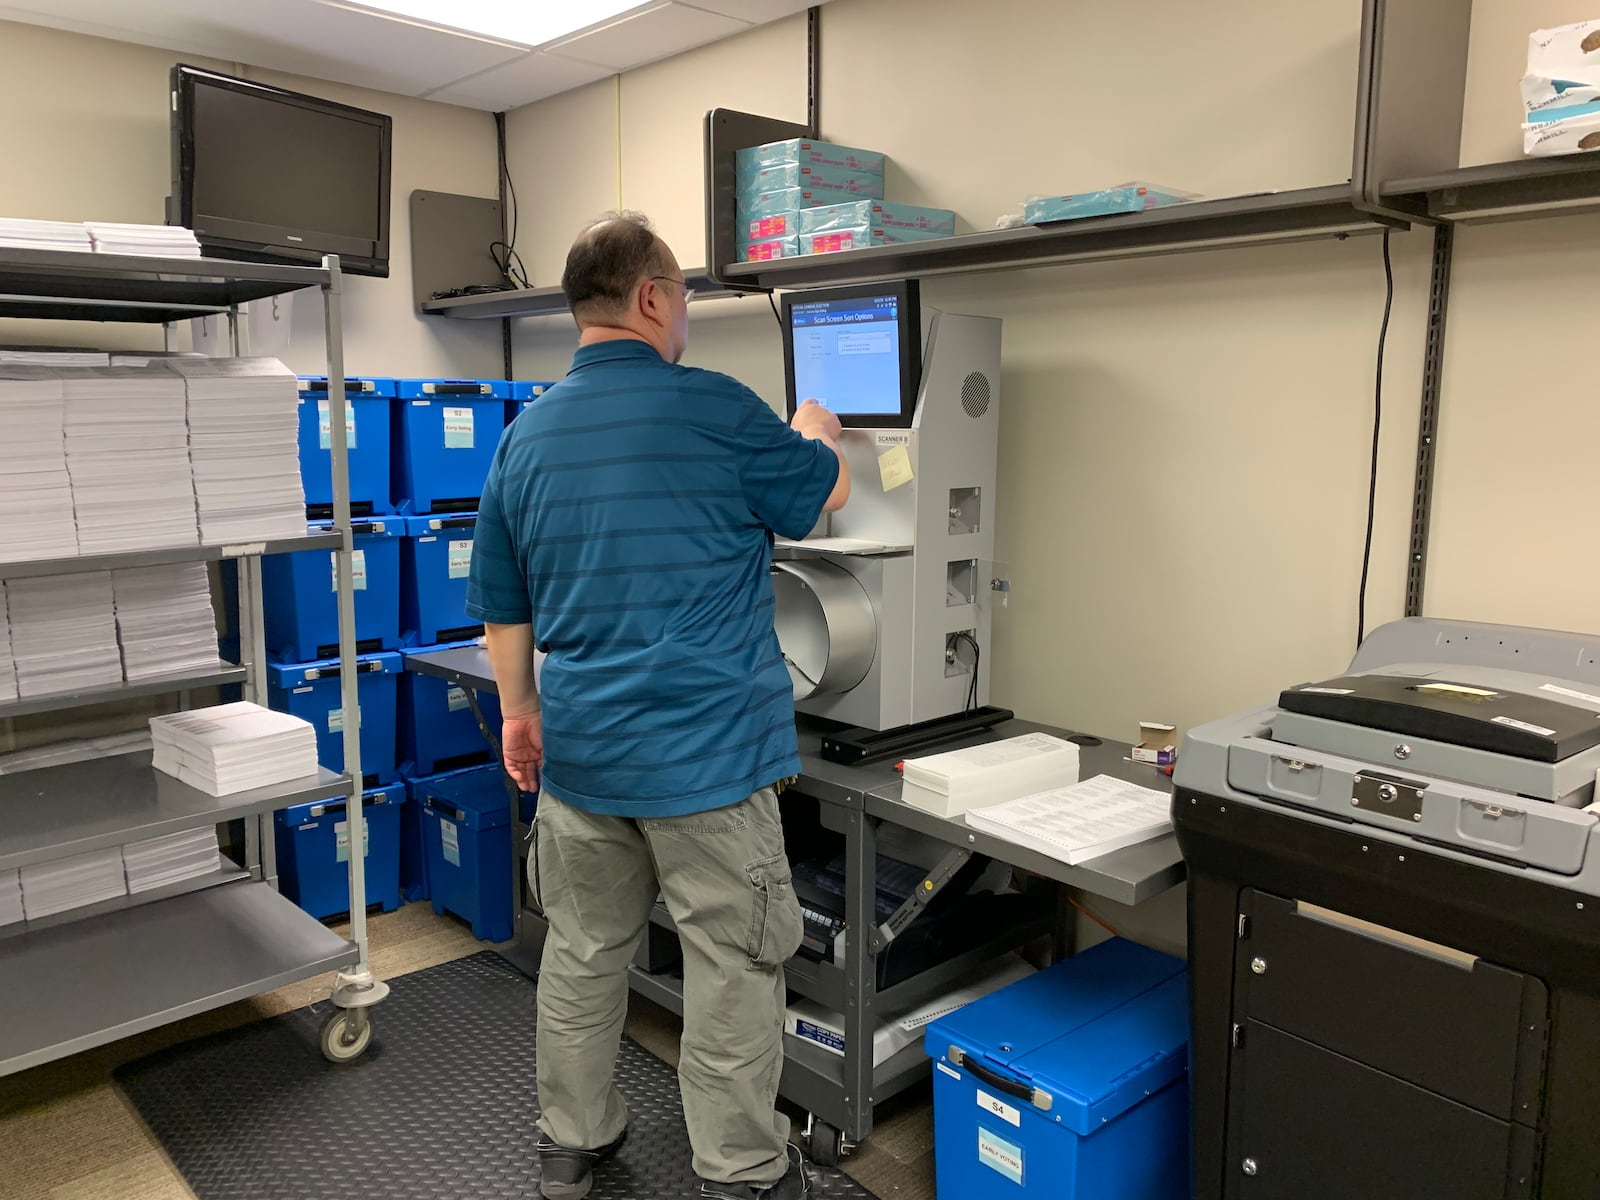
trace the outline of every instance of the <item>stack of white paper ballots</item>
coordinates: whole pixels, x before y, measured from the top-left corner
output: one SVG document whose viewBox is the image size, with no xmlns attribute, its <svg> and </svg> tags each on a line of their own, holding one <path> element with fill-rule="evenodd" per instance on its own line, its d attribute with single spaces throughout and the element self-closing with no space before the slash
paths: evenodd
<svg viewBox="0 0 1600 1200">
<path fill-rule="evenodd" d="M 208 569 L 204 563 L 184 563 L 118 570 L 112 573 L 116 616 L 125 679 L 133 681 L 171 673 L 199 671 L 220 665 Z"/>
<path fill-rule="evenodd" d="M 278 360 L 269 358 L 174 358 L 165 365 L 186 381 L 190 449 L 202 540 L 209 545 L 302 536 L 306 531 L 305 499 L 300 475 L 298 451 L 298 396 L 296 376 Z"/>
<path fill-rule="evenodd" d="M 903 802 L 942 816 L 957 816 L 975 806 L 990 805 L 1053 787 L 1077 782 L 1079 770 L 1078 745 L 1042 732 L 1030 734 L 903 762 Z"/>
<path fill-rule="evenodd" d="M 197 544 L 194 486 L 189 457 L 183 381 L 160 366 L 63 369 L 66 463 L 71 478 L 80 552 L 87 554 Z"/>
<path fill-rule="evenodd" d="M 220 866 L 219 846 L 215 826 L 209 826 L 128 844 L 122 847 L 128 892 L 138 894 L 216 872 Z"/>
<path fill-rule="evenodd" d="M 19 249 L 58 251 L 87 252 L 92 250 L 92 240 L 88 230 L 82 223 L 20 218 L 0 218 L 0 246 Z"/>
<path fill-rule="evenodd" d="M 0 555 L 7 562 L 69 557 L 79 552 L 71 486 L 66 460 L 63 383 L 57 371 L 40 367 L 0 364 L 0 523 L 6 530 L 6 544 Z"/>
<path fill-rule="evenodd" d="M 201 248 L 193 232 L 181 226 L 139 224 L 91 221 L 86 223 L 84 227 L 95 251 L 108 254 L 184 258 L 201 258 Z"/>
<path fill-rule="evenodd" d="M 1101 774 L 1079 784 L 1030 795 L 997 806 L 968 810 L 966 824 L 1072 865 L 1160 836 L 1171 830 L 1171 795 Z"/>
<path fill-rule="evenodd" d="M 150 718 L 154 767 L 212 796 L 221 796 L 306 778 L 317 774 L 315 728 L 303 719 L 242 702 Z"/>
<path fill-rule="evenodd" d="M 128 894 L 120 846 L 21 868 L 21 886 L 25 916 L 30 921 L 72 909 L 117 898 Z"/>
<path fill-rule="evenodd" d="M 117 643 L 110 572 L 94 572 L 50 577 L 13 579 L 4 585 L 9 618 L 11 649 L 19 695 L 28 697 L 114 684 L 122 681 L 122 668 Z"/>
</svg>

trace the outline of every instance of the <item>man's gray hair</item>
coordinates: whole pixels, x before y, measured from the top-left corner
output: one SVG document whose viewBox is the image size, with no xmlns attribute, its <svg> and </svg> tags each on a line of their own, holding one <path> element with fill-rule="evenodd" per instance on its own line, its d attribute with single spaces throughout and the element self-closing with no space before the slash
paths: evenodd
<svg viewBox="0 0 1600 1200">
<path fill-rule="evenodd" d="M 607 212 L 583 231 L 569 250 L 561 285 L 570 310 L 578 320 L 616 319 L 624 314 L 635 287 L 644 279 L 668 272 L 663 244 L 643 214 L 631 211 Z"/>
</svg>

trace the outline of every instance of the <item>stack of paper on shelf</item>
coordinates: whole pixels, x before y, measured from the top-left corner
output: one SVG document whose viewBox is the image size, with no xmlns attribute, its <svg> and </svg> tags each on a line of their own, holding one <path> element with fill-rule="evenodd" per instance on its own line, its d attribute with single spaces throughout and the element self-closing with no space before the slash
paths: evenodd
<svg viewBox="0 0 1600 1200">
<path fill-rule="evenodd" d="M 16 670 L 12 654 L 8 612 L 5 595 L 5 582 L 0 580 L 0 702 L 15 701 L 18 697 Z"/>
<path fill-rule="evenodd" d="M 108 254 L 184 258 L 201 258 L 201 248 L 192 231 L 180 226 L 137 224 L 106 222 L 86 222 L 85 228 L 95 251 Z"/>
<path fill-rule="evenodd" d="M 271 711 L 246 701 L 150 718 L 154 768 L 215 797 L 306 778 L 317 773 L 315 730 L 310 723 L 288 714 Z"/>
<path fill-rule="evenodd" d="M 25 919 L 20 879 L 18 870 L 0 870 L 0 926 L 16 923 Z"/>
<path fill-rule="evenodd" d="M 41 347 L 0 347 L 0 364 L 32 365 L 45 367 L 102 366 L 113 365 L 111 353 L 103 351 Z"/>
<path fill-rule="evenodd" d="M 6 543 L 0 559 L 15 562 L 72 556 L 79 552 L 71 486 L 65 455 L 63 386 L 59 374 L 46 368 L 7 364 L 0 366 L 0 525 L 6 529 Z"/>
<path fill-rule="evenodd" d="M 903 765 L 903 802 L 942 816 L 956 816 L 975 806 L 990 805 L 1079 780 L 1079 753 L 1077 745 L 1041 732 L 906 761 Z"/>
<path fill-rule="evenodd" d="M 108 367 L 61 370 L 65 401 L 65 449 L 77 522 L 79 550 L 84 554 L 197 544 L 197 529 L 182 381 L 163 368 Z"/>
<path fill-rule="evenodd" d="M 220 867 L 220 850 L 215 826 L 207 827 L 132 843 L 122 847 L 128 892 L 135 895 L 217 872 Z"/>
<path fill-rule="evenodd" d="M 1072 865 L 1157 837 L 1171 830 L 1171 795 L 1101 774 L 1079 784 L 1033 794 L 999 805 L 968 810 L 965 821 L 970 826 Z"/>
<path fill-rule="evenodd" d="M 94 572 L 50 577 L 13 579 L 5 583 L 13 660 L 20 697 L 29 697 L 114 684 L 123 680 L 117 640 L 110 572 Z"/>
<path fill-rule="evenodd" d="M 185 380 L 191 454 L 202 541 L 213 544 L 302 536 L 306 531 L 305 501 L 298 458 L 298 396 L 296 376 L 278 360 L 269 358 L 212 359 L 180 358 L 168 360 L 166 366 Z"/>
<path fill-rule="evenodd" d="M 82 223 L 18 218 L 0 218 L 0 246 L 17 249 L 87 252 L 93 249 L 90 233 Z"/>
<path fill-rule="evenodd" d="M 112 573 L 116 617 L 125 679 L 132 681 L 178 672 L 193 672 L 220 665 L 208 569 L 204 563 L 184 563 L 118 570 Z"/>
<path fill-rule="evenodd" d="M 44 863 L 26 866 L 21 869 L 21 886 L 25 916 L 30 921 L 72 909 L 121 897 L 128 894 L 121 848 L 107 849 Z"/>
</svg>

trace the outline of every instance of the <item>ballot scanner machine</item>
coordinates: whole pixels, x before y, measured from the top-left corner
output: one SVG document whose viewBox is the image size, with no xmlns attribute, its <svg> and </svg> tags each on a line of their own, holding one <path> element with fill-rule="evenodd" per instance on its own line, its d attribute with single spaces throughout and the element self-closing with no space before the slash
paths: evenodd
<svg viewBox="0 0 1600 1200">
<path fill-rule="evenodd" d="M 1372 632 L 1343 676 L 1289 686 L 1275 704 L 1190 731 L 1175 774 L 1174 822 L 1190 875 L 1189 926 L 1196 1199 L 1353 1200 L 1403 1196 L 1487 1200 L 1600 1197 L 1600 819 L 1592 808 L 1600 759 L 1600 637 L 1429 619 L 1405 619 Z"/>
<path fill-rule="evenodd" d="M 773 567 L 777 634 L 791 675 L 797 711 L 862 730 L 886 731 L 986 708 L 989 688 L 991 603 L 1005 586 L 994 566 L 999 390 L 1000 321 L 922 309 L 915 280 L 789 293 L 783 303 L 788 413 L 810 398 L 833 410 L 844 428 L 838 445 L 852 476 L 850 500 L 801 540 L 778 540 Z"/>
</svg>

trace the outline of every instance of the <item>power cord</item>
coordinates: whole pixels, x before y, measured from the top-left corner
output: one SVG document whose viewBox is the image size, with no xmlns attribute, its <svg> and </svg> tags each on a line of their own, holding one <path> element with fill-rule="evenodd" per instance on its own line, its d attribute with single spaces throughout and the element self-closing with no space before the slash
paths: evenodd
<svg viewBox="0 0 1600 1200">
<path fill-rule="evenodd" d="M 515 248 L 518 235 L 519 209 L 514 184 L 509 168 L 504 135 L 503 122 L 498 132 L 497 143 L 498 168 L 506 186 L 508 201 L 508 235 L 506 241 L 496 240 L 489 245 L 489 253 L 501 273 L 519 288 L 526 289 L 531 287 L 525 268 Z M 498 251 L 504 249 L 504 258 Z"/>
<path fill-rule="evenodd" d="M 975 710 L 977 698 L 979 670 L 981 662 L 981 649 L 975 639 L 969 634 L 965 632 L 958 632 L 951 635 L 950 642 L 964 641 L 972 648 L 974 659 L 967 695 L 965 707 L 968 712 Z"/>
<path fill-rule="evenodd" d="M 1391 254 L 1391 229 L 1385 228 L 1382 235 L 1382 256 L 1386 285 L 1386 298 L 1377 346 L 1375 392 L 1367 516 L 1358 603 L 1358 627 L 1357 648 L 1364 641 L 1366 622 L 1366 603 L 1374 530 L 1382 419 L 1383 379 L 1385 351 L 1394 297 L 1394 278 Z"/>
<path fill-rule="evenodd" d="M 766 293 L 774 317 L 781 329 L 783 324 L 782 319 L 775 301 L 774 294 L 770 291 Z"/>
</svg>

